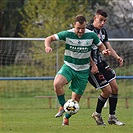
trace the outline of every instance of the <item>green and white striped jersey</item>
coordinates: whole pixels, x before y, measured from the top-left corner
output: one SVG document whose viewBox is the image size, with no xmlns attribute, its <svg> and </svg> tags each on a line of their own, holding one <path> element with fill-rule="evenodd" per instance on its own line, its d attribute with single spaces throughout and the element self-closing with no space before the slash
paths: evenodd
<svg viewBox="0 0 133 133">
<path fill-rule="evenodd" d="M 74 28 L 69 30 L 60 32 L 54 35 L 57 40 L 64 40 L 66 43 L 65 51 L 64 56 L 64 63 L 76 71 L 81 71 L 88 70 L 90 67 L 90 56 L 92 45 L 93 43 L 97 45 L 97 46 L 102 44 L 98 37 L 94 32 L 87 29 L 85 29 L 85 34 L 80 37 L 77 36 L 74 31 Z"/>
</svg>

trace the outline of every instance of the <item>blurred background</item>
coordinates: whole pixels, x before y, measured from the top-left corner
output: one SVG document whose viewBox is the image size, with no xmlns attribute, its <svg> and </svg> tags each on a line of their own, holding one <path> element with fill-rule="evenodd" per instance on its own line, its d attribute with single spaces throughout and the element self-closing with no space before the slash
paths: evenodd
<svg viewBox="0 0 133 133">
<path fill-rule="evenodd" d="M 93 19 L 93 17 L 95 13 L 95 11 L 101 8 L 107 10 L 108 14 L 108 20 L 106 26 L 108 28 L 106 28 L 109 33 L 109 37 L 112 38 L 132 38 L 133 36 L 133 21 L 132 23 L 133 15 L 133 0 L 123 0 L 125 1 L 117 0 L 76 0 L 70 1 L 72 0 L 1 0 L 0 3 L 0 36 L 3 37 L 34 37 L 32 38 L 39 37 L 45 37 L 52 34 L 62 30 L 69 29 L 72 25 L 74 18 L 77 14 L 81 14 L 85 15 L 89 24 Z"/>
<path fill-rule="evenodd" d="M 58 32 L 64 30 L 72 28 L 74 19 L 76 15 L 81 14 L 85 15 L 89 24 L 92 22 L 95 12 L 99 9 L 103 9 L 107 10 L 108 14 L 108 19 L 105 28 L 107 30 L 111 45 L 116 51 L 124 59 L 124 63 L 123 67 L 119 67 L 119 65 L 116 60 L 111 57 L 105 58 L 109 64 L 116 72 L 120 77 L 117 81 L 119 86 L 119 96 L 122 102 L 120 102 L 119 106 L 129 108 L 127 107 L 132 107 L 133 91 L 133 80 L 129 78 L 133 76 L 133 16 L 133 1 L 131 0 L 119 1 L 121 0 L 81 0 L 1 0 L 0 3 L 0 83 L 1 109 L 6 108 L 57 108 L 58 106 L 57 100 L 53 88 L 53 80 L 56 73 L 63 64 L 64 42 L 54 42 L 52 45 L 53 50 L 52 54 L 47 55 L 44 51 L 44 43 L 45 37 Z M 89 99 L 93 99 L 96 104 L 97 97 L 100 93 L 100 90 L 96 91 L 88 82 L 87 88 L 83 96 L 81 107 L 84 108 L 91 107 L 90 104 L 94 105 L 92 101 L 89 103 Z M 64 88 L 66 92 L 66 96 L 70 97 L 71 93 L 68 88 L 68 84 Z M 122 77 L 126 76 L 126 78 Z"/>
</svg>

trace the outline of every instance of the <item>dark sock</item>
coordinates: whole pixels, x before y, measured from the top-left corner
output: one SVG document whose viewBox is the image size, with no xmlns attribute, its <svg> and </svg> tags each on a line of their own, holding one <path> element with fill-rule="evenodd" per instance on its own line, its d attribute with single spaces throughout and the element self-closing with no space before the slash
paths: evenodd
<svg viewBox="0 0 133 133">
<path fill-rule="evenodd" d="M 105 98 L 100 95 L 98 98 L 96 110 L 97 113 L 101 113 L 102 111 L 102 109 L 104 105 L 107 100 L 107 98 Z"/>
<path fill-rule="evenodd" d="M 111 115 L 115 115 L 116 108 L 118 99 L 118 94 L 111 94 L 109 98 L 109 103 L 110 107 L 109 114 Z"/>
<path fill-rule="evenodd" d="M 66 112 L 65 116 L 68 120 L 72 115 L 67 113 Z"/>
<path fill-rule="evenodd" d="M 65 94 L 57 96 L 59 103 L 62 107 L 64 106 L 65 102 Z"/>
</svg>

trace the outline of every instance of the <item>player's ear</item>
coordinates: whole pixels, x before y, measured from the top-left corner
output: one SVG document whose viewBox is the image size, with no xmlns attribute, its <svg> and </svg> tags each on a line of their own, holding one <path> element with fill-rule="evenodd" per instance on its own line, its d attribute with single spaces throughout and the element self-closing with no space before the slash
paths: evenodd
<svg viewBox="0 0 133 133">
<path fill-rule="evenodd" d="M 76 22 L 73 22 L 73 26 L 75 26 Z"/>
<path fill-rule="evenodd" d="M 95 14 L 94 19 L 95 20 L 97 16 Z"/>
</svg>

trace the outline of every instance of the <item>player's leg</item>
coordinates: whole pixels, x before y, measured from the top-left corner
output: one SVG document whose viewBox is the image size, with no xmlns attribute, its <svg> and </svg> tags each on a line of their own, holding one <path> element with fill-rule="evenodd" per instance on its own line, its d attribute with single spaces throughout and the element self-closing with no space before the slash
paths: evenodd
<svg viewBox="0 0 133 133">
<path fill-rule="evenodd" d="M 115 71 L 110 68 L 106 62 L 103 62 L 103 66 L 104 66 L 102 70 L 102 72 L 104 76 L 109 83 L 111 87 L 112 92 L 109 97 L 109 108 L 110 106 L 109 114 L 115 115 L 116 105 L 117 107 L 118 95 L 118 87 L 116 82 L 116 78 L 115 80 L 116 76 Z"/>
<path fill-rule="evenodd" d="M 65 103 L 65 95 L 63 87 L 67 82 L 66 78 L 63 76 L 59 74 L 59 75 L 56 76 L 54 80 L 54 90 L 57 96 L 58 101 L 60 105 L 60 107 L 57 114 L 55 116 L 56 118 L 62 116 L 64 112 L 65 112 L 63 107 Z"/>
<path fill-rule="evenodd" d="M 118 87 L 116 81 L 116 79 L 114 79 L 108 84 L 110 84 L 112 91 L 112 92 L 109 98 L 109 103 L 110 107 L 109 114 L 114 115 L 115 115 L 116 108 L 118 99 Z"/>
<path fill-rule="evenodd" d="M 103 108 L 111 92 L 111 87 L 108 85 L 104 87 L 103 86 L 102 91 L 98 98 L 97 102 L 96 111 L 92 114 L 92 118 L 95 119 L 95 120 L 98 126 L 99 125 L 105 125 L 104 121 L 103 120 L 101 115 L 102 111 Z"/>
<path fill-rule="evenodd" d="M 100 113 L 102 112 L 102 109 L 104 106 L 112 91 L 111 92 L 111 88 L 110 85 L 108 85 L 100 89 L 102 90 L 102 91 L 98 98 L 98 102 L 96 110 L 99 114 Z"/>
<path fill-rule="evenodd" d="M 109 108 L 110 106 L 109 113 L 109 117 L 108 122 L 109 124 L 124 125 L 124 123 L 119 121 L 116 117 L 115 114 L 117 104 L 118 100 L 118 86 L 116 80 L 116 75 L 114 70 L 110 68 L 106 62 L 103 62 L 104 65 L 103 65 L 105 69 L 103 69 L 103 72 L 102 72 L 104 76 L 109 83 L 111 87 L 112 92 L 109 97 Z"/>
<path fill-rule="evenodd" d="M 63 118 L 63 122 L 62 125 L 69 125 L 69 120 L 72 115 L 67 113 L 66 113 Z M 72 96 L 71 97 L 72 99 L 77 101 L 79 104 L 80 99 L 82 95 L 79 95 L 74 92 L 72 92 Z"/>
<path fill-rule="evenodd" d="M 82 95 L 77 94 L 74 92 L 72 92 L 72 96 L 71 97 L 72 99 L 77 101 L 79 104 L 80 100 L 80 99 Z"/>
<path fill-rule="evenodd" d="M 71 70 L 68 66 L 64 65 L 63 65 L 55 77 L 54 82 L 54 90 L 57 96 L 58 102 L 59 100 L 60 107 L 58 112 L 55 116 L 56 118 L 62 116 L 64 112 L 65 112 L 63 107 L 66 101 L 65 100 L 65 93 L 63 87 L 64 85 L 68 83 L 71 79 Z"/>
<path fill-rule="evenodd" d="M 69 87 L 72 91 L 72 93 L 71 98 L 75 100 L 79 103 L 80 101 L 80 99 L 83 94 L 85 89 L 88 82 L 88 73 L 82 72 L 84 73 L 80 72 L 77 72 L 73 71 L 73 81 L 72 79 L 71 83 Z M 63 118 L 63 122 L 62 125 L 69 125 L 69 120 L 72 115 L 71 114 L 67 114 L 67 112 Z"/>
<path fill-rule="evenodd" d="M 113 79 L 110 83 L 110 85 L 112 89 L 112 93 L 109 98 L 109 106 L 110 104 L 109 116 L 108 123 L 110 124 L 114 124 L 119 126 L 124 125 L 126 124 L 118 120 L 115 114 L 116 112 L 115 113 L 116 109 L 118 100 L 118 86 L 116 82 L 116 79 Z"/>
<path fill-rule="evenodd" d="M 105 79 L 103 75 L 99 72 L 99 73 L 93 75 L 91 72 L 90 75 L 88 79 L 91 84 L 97 89 L 101 89 L 102 91 L 98 98 L 95 112 L 92 114 L 92 118 L 96 121 L 97 125 L 105 125 L 105 123 L 104 123 L 101 115 L 102 111 L 103 108 L 105 103 L 106 103 L 107 99 L 111 93 L 111 88 L 108 83 Z"/>
</svg>

